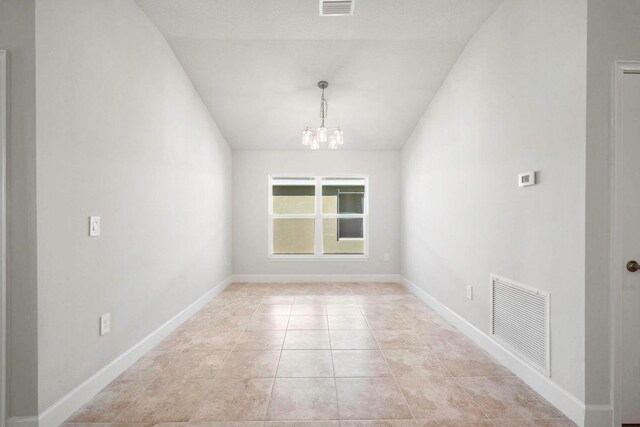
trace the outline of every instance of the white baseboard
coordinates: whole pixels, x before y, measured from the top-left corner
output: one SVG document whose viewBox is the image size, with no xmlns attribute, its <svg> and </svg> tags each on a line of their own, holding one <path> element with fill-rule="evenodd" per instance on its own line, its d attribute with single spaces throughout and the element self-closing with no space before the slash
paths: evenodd
<svg viewBox="0 0 640 427">
<path fill-rule="evenodd" d="M 488 335 L 470 323 L 455 312 L 410 281 L 402 276 L 402 283 L 426 304 L 439 314 L 502 364 L 513 372 L 538 393 L 556 407 L 580 427 L 585 427 L 585 404 L 565 389 L 527 364 L 518 357 L 495 341 Z M 598 427 L 607 426 L 611 424 L 598 424 Z M 596 423 L 589 425 L 595 427 Z"/>
<path fill-rule="evenodd" d="M 9 419 L 9 427 L 56 427 L 63 423 L 66 419 L 79 409 L 111 382 L 176 329 L 229 285 L 232 281 L 230 276 L 205 294 L 132 347 L 75 388 L 44 411 L 37 417 L 17 417 Z"/>
<path fill-rule="evenodd" d="M 605 405 L 589 405 L 585 407 L 584 403 L 550 379 L 528 365 L 459 315 L 402 276 L 393 274 L 320 274 L 316 275 L 236 275 L 230 276 L 135 345 L 63 397 L 37 417 L 13 417 L 8 419 L 8 427 L 54 427 L 58 426 L 140 358 L 159 343 L 185 321 L 233 282 L 401 282 L 419 298 L 501 363 L 512 371 L 543 397 L 553 404 L 569 418 L 581 427 L 597 427 L 610 426 L 612 421 L 612 407 Z"/>
<path fill-rule="evenodd" d="M 613 410 L 612 406 L 608 405 L 586 405 L 585 422 L 585 427 L 609 427 L 613 426 Z"/>
<path fill-rule="evenodd" d="M 386 282 L 401 282 L 402 276 L 398 274 L 295 274 L 273 275 L 257 274 L 259 275 L 247 275 L 241 274 L 232 276 L 234 282 L 250 282 L 254 283 L 279 282 L 287 283 L 296 282 Z"/>
<path fill-rule="evenodd" d="M 38 427 L 38 417 L 33 416 L 31 417 L 12 417 L 7 420 L 7 427 Z"/>
</svg>

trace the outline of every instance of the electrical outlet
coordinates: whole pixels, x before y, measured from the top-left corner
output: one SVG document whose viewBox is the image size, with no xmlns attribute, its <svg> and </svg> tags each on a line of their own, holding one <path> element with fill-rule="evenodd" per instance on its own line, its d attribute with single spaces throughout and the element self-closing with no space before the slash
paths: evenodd
<svg viewBox="0 0 640 427">
<path fill-rule="evenodd" d="M 467 285 L 466 290 L 466 295 L 467 299 L 472 300 L 473 300 L 473 288 L 471 285 Z"/>
<path fill-rule="evenodd" d="M 111 326 L 110 312 L 105 314 L 101 316 L 100 317 L 100 336 L 104 335 L 110 332 Z"/>
<path fill-rule="evenodd" d="M 384 261 L 390 261 L 390 254 L 386 253 L 384 255 Z"/>
</svg>

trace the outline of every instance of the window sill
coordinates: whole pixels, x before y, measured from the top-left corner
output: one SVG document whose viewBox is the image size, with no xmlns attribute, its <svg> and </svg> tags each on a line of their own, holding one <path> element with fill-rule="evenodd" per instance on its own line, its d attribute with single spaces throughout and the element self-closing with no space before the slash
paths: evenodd
<svg viewBox="0 0 640 427">
<path fill-rule="evenodd" d="M 268 257 L 270 261 L 281 262 L 287 262 L 291 261 L 300 262 L 368 262 L 369 258 L 368 256 L 306 256 L 284 255 L 280 256 L 276 255 L 272 255 Z"/>
</svg>

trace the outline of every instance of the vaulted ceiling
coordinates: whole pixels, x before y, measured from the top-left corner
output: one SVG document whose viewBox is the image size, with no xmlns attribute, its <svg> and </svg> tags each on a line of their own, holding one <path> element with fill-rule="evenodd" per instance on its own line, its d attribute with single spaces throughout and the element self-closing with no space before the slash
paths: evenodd
<svg viewBox="0 0 640 427">
<path fill-rule="evenodd" d="M 317 0 L 137 0 L 138 4 L 166 37 L 232 148 L 237 149 L 304 149 L 299 140 L 304 126 L 319 126 L 319 80 L 327 80 L 329 105 L 328 126 L 340 125 L 344 129 L 345 141 L 344 149 L 367 150 L 396 150 L 402 147 L 443 80 L 468 41 L 503 0 L 356 0 L 354 15 L 347 17 L 319 17 Z"/>
</svg>

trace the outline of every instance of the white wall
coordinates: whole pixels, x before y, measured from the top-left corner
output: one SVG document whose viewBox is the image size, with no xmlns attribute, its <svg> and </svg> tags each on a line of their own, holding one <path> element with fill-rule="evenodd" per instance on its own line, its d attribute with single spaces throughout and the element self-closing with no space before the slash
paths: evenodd
<svg viewBox="0 0 640 427">
<path fill-rule="evenodd" d="M 616 1 L 600 0 L 589 0 L 588 22 L 587 125 L 587 190 L 586 200 L 587 236 L 586 269 L 586 343 L 587 347 L 586 364 L 587 404 L 609 404 L 610 391 L 609 316 L 610 246 L 611 196 L 610 137 L 612 70 L 614 61 L 640 61 L 640 2 L 633 0 Z"/>
<path fill-rule="evenodd" d="M 400 194 L 400 154 L 395 151 L 300 151 L 233 151 L 233 237 L 234 245 L 233 268 L 234 274 L 246 275 L 321 274 L 399 274 Z M 368 261 L 336 262 L 269 261 L 268 256 L 268 198 L 268 175 L 281 173 L 323 175 L 362 174 L 369 175 L 370 240 L 369 245 L 370 252 Z M 386 263 L 383 258 L 385 253 L 389 253 L 392 259 Z"/>
<path fill-rule="evenodd" d="M 37 291 L 36 268 L 36 169 L 35 42 L 35 0 L 0 0 L 0 49 L 8 51 L 9 80 L 8 84 L 9 112 L 7 151 L 8 210 L 7 214 L 8 248 L 8 365 L 8 414 L 17 416 L 34 414 L 37 409 L 37 308 L 36 295 Z"/>
<path fill-rule="evenodd" d="M 489 274 L 495 273 L 551 293 L 551 363 L 552 379 L 582 401 L 584 397 L 584 349 L 585 207 L 586 0 L 506 0 L 471 40 L 450 73 L 402 152 L 403 236 L 403 275 L 484 332 L 489 332 Z M 517 173 L 538 170 L 539 185 L 527 188 L 517 188 Z M 472 302 L 465 297 L 466 284 L 475 286 L 475 297 Z"/>
<path fill-rule="evenodd" d="M 131 0 L 37 0 L 36 7 L 38 298 L 39 408 L 40 412 L 230 275 L 230 268 L 224 265 L 224 256 L 230 254 L 231 152 L 211 117 L 162 35 Z M 88 216 L 99 215 L 102 219 L 102 237 L 88 238 Z M 110 311 L 113 331 L 101 338 L 98 334 L 98 316 Z"/>
</svg>

